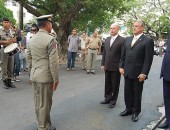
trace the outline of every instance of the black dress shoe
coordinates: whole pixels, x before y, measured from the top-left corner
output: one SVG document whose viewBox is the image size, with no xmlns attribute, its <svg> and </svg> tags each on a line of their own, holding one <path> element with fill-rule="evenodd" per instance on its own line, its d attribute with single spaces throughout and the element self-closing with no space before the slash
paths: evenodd
<svg viewBox="0 0 170 130">
<path fill-rule="evenodd" d="M 120 113 L 119 115 L 122 116 L 127 116 L 132 114 L 132 111 L 130 111 L 126 109 L 126 110 Z"/>
<path fill-rule="evenodd" d="M 90 72 L 86 72 L 86 74 L 90 74 Z"/>
<path fill-rule="evenodd" d="M 169 126 L 166 120 L 163 124 L 158 125 L 158 128 L 163 129 L 167 129 Z"/>
<path fill-rule="evenodd" d="M 115 104 L 110 104 L 109 103 L 108 108 L 114 108 L 115 106 Z"/>
<path fill-rule="evenodd" d="M 131 118 L 133 122 L 137 122 L 138 120 L 139 119 L 137 114 L 132 114 L 132 118 Z"/>
<path fill-rule="evenodd" d="M 104 100 L 99 103 L 101 104 L 109 104 L 111 102 L 108 100 Z"/>
</svg>

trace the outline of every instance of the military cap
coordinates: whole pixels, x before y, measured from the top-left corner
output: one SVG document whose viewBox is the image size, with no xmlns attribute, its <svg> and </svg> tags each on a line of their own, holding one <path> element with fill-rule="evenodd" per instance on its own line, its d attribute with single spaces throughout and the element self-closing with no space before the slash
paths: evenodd
<svg viewBox="0 0 170 130">
<path fill-rule="evenodd" d="M 38 22 L 43 21 L 48 21 L 52 22 L 52 14 L 48 15 L 44 15 L 37 17 L 37 20 Z"/>
<path fill-rule="evenodd" d="M 5 17 L 1 20 L 4 21 L 9 21 L 9 19 Z"/>
</svg>

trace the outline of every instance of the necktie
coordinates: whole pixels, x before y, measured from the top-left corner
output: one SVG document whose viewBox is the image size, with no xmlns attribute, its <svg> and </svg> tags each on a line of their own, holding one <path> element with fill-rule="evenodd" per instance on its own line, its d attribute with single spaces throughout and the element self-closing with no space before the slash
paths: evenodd
<svg viewBox="0 0 170 130">
<path fill-rule="evenodd" d="M 132 39 L 131 47 L 133 47 L 133 46 L 137 40 L 137 37 L 134 36 L 133 41 Z"/>
<path fill-rule="evenodd" d="M 114 40 L 113 36 L 110 41 L 110 47 L 111 47 L 114 41 Z"/>
</svg>

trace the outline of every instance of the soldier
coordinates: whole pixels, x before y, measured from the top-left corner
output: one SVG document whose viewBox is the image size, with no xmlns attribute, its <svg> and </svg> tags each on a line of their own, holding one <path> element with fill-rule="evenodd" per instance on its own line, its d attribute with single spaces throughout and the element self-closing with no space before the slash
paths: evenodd
<svg viewBox="0 0 170 130">
<path fill-rule="evenodd" d="M 100 51 L 101 45 L 101 41 L 99 37 L 98 36 L 98 32 L 96 31 L 94 31 L 93 36 L 88 39 L 86 43 L 86 48 L 88 48 L 87 61 L 87 66 L 86 71 L 87 69 L 87 74 L 90 74 L 90 72 L 93 74 L 95 74 L 95 69 L 96 59 L 98 51 Z"/>
<path fill-rule="evenodd" d="M 2 60 L 0 64 L 2 69 L 2 79 L 4 84 L 4 88 L 7 89 L 11 88 L 15 88 L 15 85 L 12 84 L 11 80 L 13 76 L 14 59 L 14 56 L 9 56 L 4 53 L 4 48 L 8 45 L 12 43 L 15 43 L 16 42 L 16 38 L 13 31 L 9 28 L 12 26 L 10 26 L 11 24 L 8 18 L 4 18 L 2 19 L 2 23 L 3 27 L 0 30 L 0 43 L 1 47 L 0 45 L 1 55 L 1 60 Z"/>
<path fill-rule="evenodd" d="M 44 15 L 37 18 L 39 28 L 39 32 L 34 35 L 35 36 L 30 39 L 30 43 L 28 47 L 27 54 L 28 68 L 30 72 L 30 78 L 32 82 L 34 98 L 35 105 L 35 109 L 38 125 L 38 130 L 56 130 L 56 129 L 51 123 L 50 112 L 52 104 L 52 99 L 53 91 L 55 91 L 58 85 L 58 70 L 59 72 L 58 65 L 59 67 L 58 58 L 58 51 L 56 47 L 56 42 L 53 36 L 50 35 L 52 28 L 52 15 Z"/>
<path fill-rule="evenodd" d="M 85 70 L 86 68 L 86 64 L 87 64 L 86 60 L 87 56 L 87 52 L 85 46 L 85 45 L 87 38 L 87 34 L 85 32 L 82 34 L 81 41 L 81 57 L 82 69 Z"/>
</svg>

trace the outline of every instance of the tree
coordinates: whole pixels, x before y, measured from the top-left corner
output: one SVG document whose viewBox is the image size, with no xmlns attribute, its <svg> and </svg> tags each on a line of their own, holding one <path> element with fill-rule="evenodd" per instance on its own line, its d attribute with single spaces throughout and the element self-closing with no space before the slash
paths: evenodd
<svg viewBox="0 0 170 130">
<path fill-rule="evenodd" d="M 0 16 L 0 20 L 2 20 L 2 18 L 6 17 L 10 19 L 11 22 L 15 24 L 16 20 L 13 18 L 13 14 L 12 11 L 11 11 L 5 7 L 4 2 L 1 2 L 0 0 L 0 13 L 1 11 Z"/>
<path fill-rule="evenodd" d="M 120 14 L 124 11 L 126 11 L 126 7 L 124 5 L 126 1 L 127 0 L 107 0 L 107 2 L 103 0 L 92 0 L 94 1 L 88 0 L 42 0 L 15 0 L 23 4 L 23 7 L 27 9 L 27 11 L 36 16 L 39 16 L 43 14 L 53 14 L 55 23 L 54 26 L 54 30 L 57 32 L 58 36 L 58 41 L 60 45 L 60 50 L 61 54 L 60 55 L 60 59 L 63 60 L 66 58 L 67 50 L 67 38 L 70 33 L 71 27 L 75 27 L 81 30 L 86 30 L 88 27 L 91 31 L 97 27 L 102 27 L 104 23 L 108 22 L 109 24 L 110 22 L 110 18 L 113 14 L 114 13 Z"/>
<path fill-rule="evenodd" d="M 170 8 L 169 3 L 170 5 L 170 0 L 136 0 L 135 2 L 131 2 L 131 4 L 129 4 L 132 8 L 131 10 L 121 17 L 127 24 L 128 27 L 130 27 L 132 26 L 132 22 L 136 19 L 140 19 L 144 20 L 146 27 L 145 32 L 149 35 L 155 38 L 156 40 L 160 38 L 165 38 L 170 30 L 170 11 L 169 13 Z M 132 31 L 133 30 L 129 29 L 129 33 L 132 33 Z"/>
</svg>

